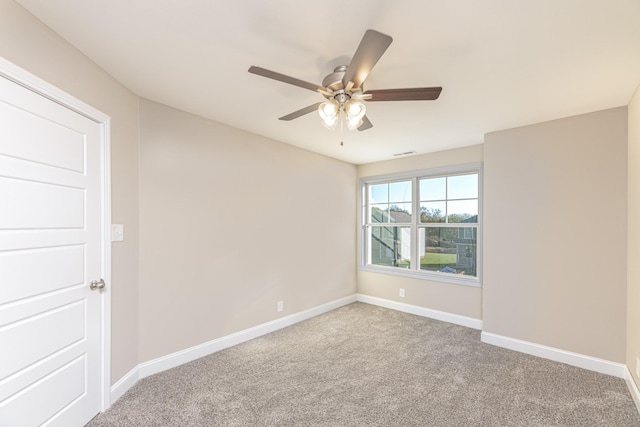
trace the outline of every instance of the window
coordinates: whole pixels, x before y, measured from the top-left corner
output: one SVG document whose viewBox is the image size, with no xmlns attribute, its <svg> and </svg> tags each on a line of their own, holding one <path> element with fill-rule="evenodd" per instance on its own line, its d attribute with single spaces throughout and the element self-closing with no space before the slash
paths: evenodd
<svg viewBox="0 0 640 427">
<path fill-rule="evenodd" d="M 479 285 L 479 258 L 481 166 L 476 164 L 462 167 L 420 171 L 415 173 L 362 179 L 362 269 L 464 284 Z"/>
</svg>

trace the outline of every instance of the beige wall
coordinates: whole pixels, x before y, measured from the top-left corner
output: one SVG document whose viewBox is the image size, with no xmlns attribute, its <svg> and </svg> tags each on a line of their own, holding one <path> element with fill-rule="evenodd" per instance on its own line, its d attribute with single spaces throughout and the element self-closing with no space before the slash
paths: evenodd
<svg viewBox="0 0 640 427">
<path fill-rule="evenodd" d="M 55 33 L 11 0 L 0 0 L 0 56 L 6 59 L 110 116 L 111 122 L 112 202 L 112 221 L 125 224 L 125 241 L 112 244 L 112 281 L 110 288 L 112 295 L 112 382 L 116 381 L 138 364 L 137 345 L 138 338 L 137 319 L 138 291 L 138 112 L 138 98 Z"/>
<path fill-rule="evenodd" d="M 368 272 L 358 270 L 358 292 L 365 295 L 371 296 L 469 317 L 476 319 L 482 319 L 482 288 L 460 285 Z M 468 147 L 368 164 L 358 166 L 358 178 L 432 168 L 482 162 L 483 158 L 483 145 L 477 145 Z M 399 298 L 399 288 L 405 289 L 405 298 Z"/>
<path fill-rule="evenodd" d="M 627 234 L 627 346 L 626 360 L 628 368 L 638 386 L 640 386 L 640 379 L 636 373 L 636 361 L 640 356 L 640 272 L 638 265 L 640 258 L 640 86 L 628 106 L 628 167 L 627 212 L 628 227 Z"/>
<path fill-rule="evenodd" d="M 140 357 L 143 362 L 350 295 L 356 292 L 354 252 L 356 166 L 351 165 L 188 114 L 153 102 L 141 100 L 140 297 Z M 277 314 L 275 303 L 281 299 L 285 310 Z"/>
<path fill-rule="evenodd" d="M 627 108 L 612 109 L 494 133 L 486 135 L 484 153 L 484 260 L 483 329 L 487 332 L 549 346 L 620 363 L 625 362 L 626 298 L 626 268 Z"/>
</svg>

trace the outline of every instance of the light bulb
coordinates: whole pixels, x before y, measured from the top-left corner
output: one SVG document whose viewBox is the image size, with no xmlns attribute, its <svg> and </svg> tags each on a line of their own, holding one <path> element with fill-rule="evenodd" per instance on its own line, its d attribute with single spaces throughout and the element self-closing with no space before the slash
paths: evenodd
<svg viewBox="0 0 640 427">
<path fill-rule="evenodd" d="M 357 119 L 356 122 L 363 118 L 366 112 L 366 107 L 361 103 L 355 100 L 351 99 L 344 104 L 344 108 L 345 112 L 349 119 Z"/>
<path fill-rule="evenodd" d="M 338 119 L 338 113 L 340 108 L 340 104 L 334 99 L 331 99 L 320 104 L 318 108 L 318 112 L 324 126 L 330 129 L 335 129 Z"/>
<path fill-rule="evenodd" d="M 331 99 L 320 104 L 318 108 L 319 115 L 323 119 L 330 117 L 336 117 L 339 109 L 339 104 L 336 100 Z"/>
<path fill-rule="evenodd" d="M 335 129 L 339 119 L 340 118 L 336 115 L 337 116 L 322 118 L 321 123 L 327 128 L 331 130 Z"/>
</svg>

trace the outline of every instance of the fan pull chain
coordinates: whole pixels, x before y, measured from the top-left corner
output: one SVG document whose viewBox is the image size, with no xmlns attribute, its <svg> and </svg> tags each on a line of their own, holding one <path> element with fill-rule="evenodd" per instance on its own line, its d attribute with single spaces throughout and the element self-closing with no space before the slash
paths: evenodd
<svg viewBox="0 0 640 427">
<path fill-rule="evenodd" d="M 340 135 L 341 137 L 340 146 L 342 146 L 344 145 L 343 140 L 343 136 L 344 120 L 343 113 L 341 109 L 340 116 Z"/>
</svg>

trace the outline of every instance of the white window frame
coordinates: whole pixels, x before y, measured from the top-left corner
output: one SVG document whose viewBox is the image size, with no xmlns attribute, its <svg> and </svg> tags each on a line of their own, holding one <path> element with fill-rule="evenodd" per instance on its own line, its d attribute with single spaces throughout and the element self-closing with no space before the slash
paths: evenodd
<svg viewBox="0 0 640 427">
<path fill-rule="evenodd" d="M 359 182 L 358 202 L 359 210 L 358 220 L 359 260 L 359 269 L 365 271 L 420 279 L 468 286 L 481 287 L 482 281 L 482 227 L 483 183 L 482 163 L 471 163 L 460 165 L 381 175 L 361 178 Z M 420 219 L 419 180 L 425 178 L 462 175 L 468 173 L 478 173 L 478 212 L 476 257 L 477 255 L 476 277 L 422 270 L 418 269 L 419 263 L 419 242 L 418 231 L 421 227 Z M 412 180 L 412 200 L 411 245 L 412 249 L 411 264 L 414 268 L 410 269 L 387 266 L 368 264 L 367 227 L 367 211 L 368 201 L 367 186 L 371 184 L 379 184 L 405 180 Z M 439 223 L 439 226 L 457 226 L 457 224 Z M 401 226 L 405 224 L 397 224 Z"/>
</svg>

